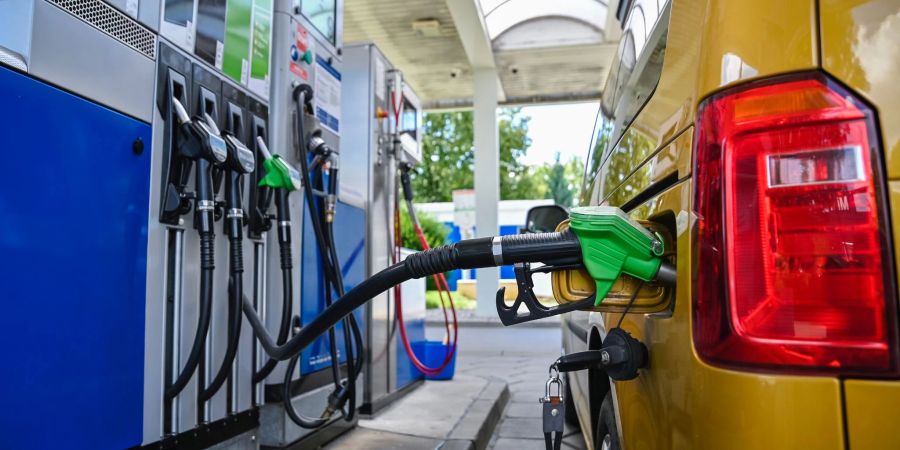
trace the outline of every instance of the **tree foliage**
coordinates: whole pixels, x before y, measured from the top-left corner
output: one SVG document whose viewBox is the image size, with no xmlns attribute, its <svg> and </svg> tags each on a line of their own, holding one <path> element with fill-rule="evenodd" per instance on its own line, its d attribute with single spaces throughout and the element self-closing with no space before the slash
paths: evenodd
<svg viewBox="0 0 900 450">
<path fill-rule="evenodd" d="M 528 136 L 529 117 L 523 115 L 520 108 L 501 109 L 498 122 L 500 146 L 500 198 L 504 200 L 553 198 L 558 204 L 568 207 L 573 205 L 581 186 L 584 173 L 584 163 L 576 157 L 563 163 L 557 153 L 556 163 L 539 166 L 527 166 L 522 162 L 532 142 Z M 413 174 L 413 183 L 417 202 L 452 201 L 452 191 L 458 189 L 469 189 L 474 187 L 474 139 L 473 116 L 471 111 L 429 113 L 424 116 L 423 163 L 416 168 Z"/>
<path fill-rule="evenodd" d="M 431 215 L 420 211 L 417 210 L 416 214 L 426 240 L 430 247 L 434 248 L 445 244 L 451 230 L 447 225 L 439 221 Z M 415 233 L 414 228 L 408 214 L 405 206 L 401 206 L 400 216 L 401 246 L 410 249 L 420 251 L 423 249 L 419 240 Z"/>
<path fill-rule="evenodd" d="M 452 190 L 474 188 L 474 136 L 473 115 L 471 111 L 429 113 L 424 116 L 423 161 L 415 170 L 413 181 L 417 202 L 452 201 Z M 501 109 L 498 122 L 500 155 L 500 199 L 517 199 L 542 198 L 539 183 L 528 172 L 529 168 L 521 162 L 531 143 L 528 133 L 529 117 L 522 115 L 520 108 Z"/>
<path fill-rule="evenodd" d="M 584 172 L 584 163 L 578 158 L 573 157 L 567 162 L 563 163 L 559 153 L 557 153 L 554 164 L 549 164 L 539 167 L 534 171 L 536 175 L 535 177 L 542 186 L 544 194 L 541 198 L 552 198 L 556 204 L 566 207 L 574 207 L 575 199 L 578 198 Z"/>
</svg>

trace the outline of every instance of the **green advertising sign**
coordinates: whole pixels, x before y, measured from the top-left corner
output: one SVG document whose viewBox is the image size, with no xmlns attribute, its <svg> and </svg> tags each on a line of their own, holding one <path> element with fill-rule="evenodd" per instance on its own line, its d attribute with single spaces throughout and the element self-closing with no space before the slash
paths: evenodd
<svg viewBox="0 0 900 450">
<path fill-rule="evenodd" d="M 269 73 L 269 62 L 273 0 L 254 0 L 253 13 L 254 14 L 253 21 L 251 64 L 250 74 L 251 78 L 262 80 L 266 79 Z"/>
<path fill-rule="evenodd" d="M 252 0 L 228 0 L 226 9 L 225 26 L 225 37 L 222 70 L 229 77 L 241 83 L 246 83 L 249 69 L 250 39 L 250 34 L 252 7 Z"/>
</svg>

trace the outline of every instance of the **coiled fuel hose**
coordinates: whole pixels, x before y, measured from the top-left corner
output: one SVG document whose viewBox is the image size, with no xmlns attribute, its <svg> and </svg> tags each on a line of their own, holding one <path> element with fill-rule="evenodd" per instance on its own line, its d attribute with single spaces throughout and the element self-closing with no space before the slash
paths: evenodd
<svg viewBox="0 0 900 450">
<path fill-rule="evenodd" d="M 332 293 L 335 289 L 340 297 L 344 293 L 343 278 L 333 236 L 333 223 L 338 170 L 336 154 L 319 138 L 314 138 L 307 142 L 303 118 L 305 114 L 304 107 L 311 98 L 313 90 L 307 85 L 300 85 L 294 91 L 299 149 L 300 175 L 304 188 L 304 195 L 323 270 L 323 279 L 326 308 L 332 304 Z M 291 401 L 291 381 L 300 357 L 299 352 L 291 358 L 284 376 L 283 397 L 285 411 L 296 424 L 304 428 L 318 428 L 326 424 L 336 410 L 341 410 L 345 420 L 351 421 L 355 415 L 356 383 L 362 368 L 362 339 L 361 332 L 354 316 L 350 315 L 344 318 L 343 337 L 348 356 L 347 360 L 348 378 L 343 384 L 335 330 L 332 326 L 328 329 L 332 376 L 335 389 L 329 396 L 327 406 L 318 418 L 308 418 L 297 412 Z M 321 171 L 328 166 L 328 186 L 326 190 Z M 316 153 L 311 169 L 307 145 Z M 316 202 L 314 191 L 324 196 L 323 201 Z M 316 184 L 311 181 L 310 172 L 316 174 Z M 349 410 L 344 412 L 344 406 L 349 402 Z M 354 351 L 354 339 L 356 344 L 356 351 Z"/>
<path fill-rule="evenodd" d="M 450 290 L 444 273 L 432 275 L 437 291 L 441 298 L 441 304 L 443 312 L 448 344 L 445 356 L 441 364 L 436 367 L 430 367 L 421 362 L 415 353 L 407 335 L 403 313 L 401 293 L 399 287 L 395 287 L 395 297 L 396 301 L 395 312 L 402 343 L 406 352 L 412 363 L 418 370 L 427 376 L 435 376 L 439 374 L 450 364 L 457 349 L 458 337 L 458 322 L 455 308 Z M 430 247 L 425 237 L 414 208 L 413 200 L 414 196 L 410 174 L 411 166 L 405 163 L 400 163 L 400 177 L 404 200 L 406 205 L 408 215 L 416 235 L 423 250 L 428 250 Z M 398 236 L 395 237 L 399 249 L 400 242 L 399 231 L 399 201 L 395 209 L 396 214 L 395 221 L 395 226 Z M 453 320 L 452 331 L 447 312 L 447 306 L 444 302 L 444 294 L 446 294 Z M 399 194 L 394 197 L 400 199 Z"/>
</svg>

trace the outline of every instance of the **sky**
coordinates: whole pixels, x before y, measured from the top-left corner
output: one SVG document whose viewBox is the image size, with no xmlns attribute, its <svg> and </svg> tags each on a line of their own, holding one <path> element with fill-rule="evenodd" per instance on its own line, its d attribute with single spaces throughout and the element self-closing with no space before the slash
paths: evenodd
<svg viewBox="0 0 900 450">
<path fill-rule="evenodd" d="M 560 153 L 562 161 L 567 161 L 573 156 L 584 160 L 587 154 L 598 106 L 596 102 L 585 103 L 527 106 L 522 108 L 523 115 L 530 116 L 529 129 L 529 137 L 533 140 L 524 160 L 525 165 L 541 165 L 554 162 L 556 152 Z"/>
</svg>

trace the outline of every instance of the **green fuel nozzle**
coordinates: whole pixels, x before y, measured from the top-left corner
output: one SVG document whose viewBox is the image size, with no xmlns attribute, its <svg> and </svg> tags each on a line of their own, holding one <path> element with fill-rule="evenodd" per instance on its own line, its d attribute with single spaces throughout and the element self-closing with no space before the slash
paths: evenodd
<svg viewBox="0 0 900 450">
<path fill-rule="evenodd" d="M 259 181 L 259 186 L 263 186 L 290 191 L 298 190 L 303 186 L 299 172 L 290 165 L 279 155 L 270 153 L 264 141 L 258 136 L 257 141 L 258 147 L 264 157 L 263 166 L 267 174 Z"/>
<path fill-rule="evenodd" d="M 578 238 L 582 248 L 582 263 L 596 284 L 595 306 L 600 304 L 619 277 L 624 273 L 644 281 L 652 281 L 656 279 L 663 262 L 664 245 L 662 239 L 629 217 L 621 209 L 605 206 L 575 208 L 571 212 L 569 225 Z M 666 269 L 664 276 L 669 275 Z"/>
<path fill-rule="evenodd" d="M 556 315 L 575 310 L 599 306 L 617 280 L 624 274 L 646 281 L 655 281 L 667 285 L 674 285 L 675 269 L 663 260 L 664 246 L 663 240 L 617 208 L 597 206 L 576 208 L 570 212 L 569 229 L 554 233 L 540 233 L 511 236 L 503 245 L 516 244 L 516 250 L 508 249 L 513 253 L 521 253 L 523 248 L 519 241 L 530 241 L 529 255 L 514 262 L 518 291 L 512 306 L 506 306 L 505 289 L 498 290 L 496 301 L 497 312 L 505 326 Z M 533 273 L 547 273 L 584 268 L 596 285 L 596 292 L 587 298 L 553 307 L 543 306 L 534 294 L 532 277 Z M 577 254 L 572 251 L 572 243 L 561 247 L 560 242 L 574 241 Z M 542 262 L 543 266 L 531 268 L 533 262 Z M 550 236 L 563 236 L 563 241 L 556 241 Z M 522 305 L 526 306 L 528 313 L 518 311 Z"/>
</svg>

